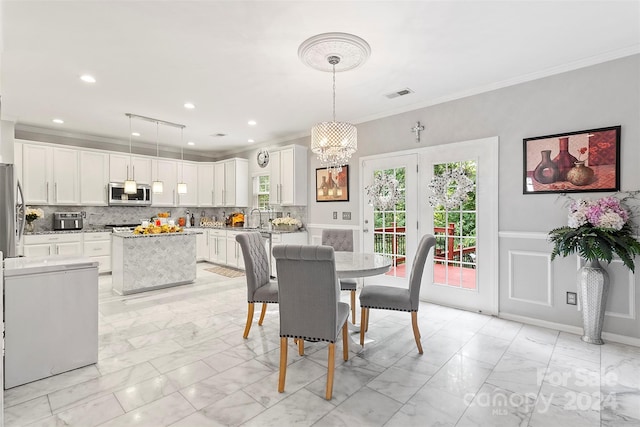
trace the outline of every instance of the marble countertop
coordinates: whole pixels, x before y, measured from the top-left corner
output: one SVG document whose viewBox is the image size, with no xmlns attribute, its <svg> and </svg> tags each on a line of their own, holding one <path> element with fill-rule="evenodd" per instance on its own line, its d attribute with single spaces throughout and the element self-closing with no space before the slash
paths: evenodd
<svg viewBox="0 0 640 427">
<path fill-rule="evenodd" d="M 152 234 L 135 234 L 132 232 L 123 232 L 113 233 L 113 237 L 126 238 L 140 238 L 157 237 L 180 236 L 190 235 L 203 234 L 203 231 L 191 230 L 185 230 L 181 232 L 162 233 Z"/>
<path fill-rule="evenodd" d="M 258 231 L 263 233 L 276 234 L 282 234 L 302 232 L 306 232 L 306 229 L 293 230 L 295 231 L 260 228 L 230 227 L 191 227 L 189 228 L 185 228 L 185 232 L 189 231 L 213 229 L 218 230 L 224 230 L 244 232 Z M 78 230 L 39 230 L 32 232 L 24 232 L 25 235 L 61 234 L 95 232 L 107 232 L 111 233 L 111 229 L 104 228 L 104 226 L 91 226 Z M 125 233 L 114 233 L 117 234 L 127 234 Z M 161 234 L 167 234 L 166 232 Z"/>
<path fill-rule="evenodd" d="M 25 231 L 23 235 L 33 235 L 54 234 L 64 234 L 75 233 L 98 232 L 111 232 L 111 230 L 103 227 L 87 227 L 80 230 L 38 230 L 33 232 L 29 232 Z"/>
</svg>

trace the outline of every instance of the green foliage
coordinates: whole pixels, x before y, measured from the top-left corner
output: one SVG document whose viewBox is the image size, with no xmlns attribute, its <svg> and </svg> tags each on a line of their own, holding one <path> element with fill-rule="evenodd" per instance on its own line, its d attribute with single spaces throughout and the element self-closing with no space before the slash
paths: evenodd
<svg viewBox="0 0 640 427">
<path fill-rule="evenodd" d="M 614 254 L 618 256 L 630 270 L 634 272 L 634 255 L 640 255 L 640 243 L 634 238 L 631 226 L 627 223 L 619 230 L 593 227 L 587 224 L 576 228 L 565 226 L 554 229 L 549 232 L 549 240 L 555 245 L 551 255 L 552 260 L 559 256 L 565 257 L 574 253 L 578 254 L 583 258 L 590 261 L 597 260 L 611 262 Z"/>
</svg>

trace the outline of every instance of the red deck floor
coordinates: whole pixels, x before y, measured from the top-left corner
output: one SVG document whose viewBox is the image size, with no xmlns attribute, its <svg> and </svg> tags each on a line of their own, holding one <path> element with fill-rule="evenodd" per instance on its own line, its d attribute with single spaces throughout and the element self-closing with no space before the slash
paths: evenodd
<svg viewBox="0 0 640 427">
<path fill-rule="evenodd" d="M 455 267 L 451 266 L 446 266 L 442 264 L 434 264 L 434 282 L 442 284 L 447 284 L 447 272 L 448 274 L 448 281 L 450 286 L 461 287 L 465 289 L 476 289 L 476 269 Z M 398 277 L 406 277 L 406 264 L 402 264 L 396 267 L 392 267 L 389 272 L 385 274 Z M 462 271 L 462 284 L 459 279 Z"/>
</svg>

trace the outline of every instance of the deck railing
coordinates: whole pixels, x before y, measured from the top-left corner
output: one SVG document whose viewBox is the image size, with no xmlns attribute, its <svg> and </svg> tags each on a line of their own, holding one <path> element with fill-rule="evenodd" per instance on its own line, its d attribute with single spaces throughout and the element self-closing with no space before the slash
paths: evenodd
<svg viewBox="0 0 640 427">
<path fill-rule="evenodd" d="M 394 266 L 405 263 L 406 261 L 406 228 L 392 226 L 390 227 L 382 227 L 374 229 L 374 252 L 393 256 Z"/>
</svg>

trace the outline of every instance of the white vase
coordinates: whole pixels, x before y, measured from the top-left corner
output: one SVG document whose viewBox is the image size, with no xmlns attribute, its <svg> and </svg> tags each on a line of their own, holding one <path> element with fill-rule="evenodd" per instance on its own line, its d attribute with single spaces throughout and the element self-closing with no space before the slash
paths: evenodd
<svg viewBox="0 0 640 427">
<path fill-rule="evenodd" d="M 584 333 L 581 339 L 586 342 L 600 345 L 605 343 L 601 338 L 605 309 L 609 286 L 609 278 L 608 274 L 604 268 L 602 268 L 598 260 L 593 260 L 586 263 L 583 267 L 578 270 L 578 282 L 582 304 L 583 324 Z"/>
</svg>

